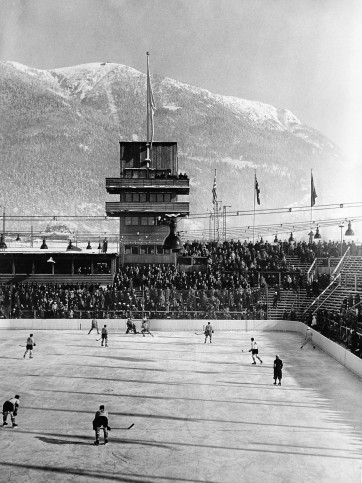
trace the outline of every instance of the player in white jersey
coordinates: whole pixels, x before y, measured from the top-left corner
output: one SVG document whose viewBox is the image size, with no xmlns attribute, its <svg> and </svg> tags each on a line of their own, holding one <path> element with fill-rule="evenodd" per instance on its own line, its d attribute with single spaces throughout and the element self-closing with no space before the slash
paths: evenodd
<svg viewBox="0 0 362 483">
<path fill-rule="evenodd" d="M 149 331 L 150 327 L 149 320 L 148 321 L 147 317 L 144 317 L 142 321 L 141 328 L 141 332 L 143 335 L 144 338 L 146 333 L 147 333 L 153 337 L 153 334 Z"/>
<path fill-rule="evenodd" d="M 34 357 L 32 355 L 33 347 L 36 346 L 33 336 L 33 334 L 29 334 L 31 335 L 27 338 L 26 345 L 26 350 L 23 357 L 25 358 L 29 350 L 29 359 Z"/>
<path fill-rule="evenodd" d="M 315 346 L 313 342 L 313 332 L 311 328 L 309 326 L 306 331 L 305 338 L 305 340 L 301 347 L 301 349 L 309 342 L 313 345 L 313 349 L 315 349 Z"/>
<path fill-rule="evenodd" d="M 257 342 L 253 339 L 255 338 L 251 338 L 251 349 L 248 351 L 252 353 L 253 364 L 257 364 L 256 363 L 255 357 L 256 358 L 260 361 L 261 365 L 263 362 L 258 355 L 258 347 Z"/>
<path fill-rule="evenodd" d="M 93 329 L 97 330 L 97 334 L 99 334 L 98 323 L 96 319 L 92 319 L 91 323 L 91 327 L 88 333 L 88 336 L 92 331 Z"/>
</svg>

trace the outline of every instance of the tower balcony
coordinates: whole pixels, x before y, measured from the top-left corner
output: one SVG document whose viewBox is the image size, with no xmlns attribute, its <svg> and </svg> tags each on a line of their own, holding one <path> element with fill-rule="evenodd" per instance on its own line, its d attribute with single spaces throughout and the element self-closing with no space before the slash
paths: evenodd
<svg viewBox="0 0 362 483">
<path fill-rule="evenodd" d="M 130 203 L 120 202 L 106 202 L 106 214 L 110 217 L 131 216 L 136 215 L 143 216 L 147 214 L 149 215 L 160 216 L 170 215 L 182 217 L 189 214 L 189 202 L 180 202 L 176 201 L 174 202 L 168 202 L 164 203 L 160 202 Z"/>
<path fill-rule="evenodd" d="M 165 191 L 169 192 L 171 191 L 178 195 L 188 195 L 190 190 L 189 185 L 189 179 L 167 178 L 106 178 L 106 188 L 108 193 L 113 194 L 119 194 L 123 192 L 138 191 L 146 191 L 159 192 Z"/>
</svg>

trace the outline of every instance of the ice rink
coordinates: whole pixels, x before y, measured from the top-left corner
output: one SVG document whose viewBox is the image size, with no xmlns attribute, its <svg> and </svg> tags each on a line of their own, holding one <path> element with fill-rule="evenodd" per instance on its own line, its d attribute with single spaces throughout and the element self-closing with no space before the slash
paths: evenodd
<svg viewBox="0 0 362 483">
<path fill-rule="evenodd" d="M 362 385 L 360 379 L 320 350 L 309 345 L 300 350 L 303 338 L 300 334 L 279 332 L 216 332 L 212 344 L 204 344 L 204 336 L 191 333 L 154 332 L 154 337 L 111 333 L 108 348 L 100 347 L 95 331 L 88 335 L 86 331 L 33 331 L 36 342 L 33 359 L 23 359 L 24 347 L 29 331 L 2 330 L 0 364 L 2 402 L 20 393 L 20 409 L 17 418 L 18 428 L 1 427 L 0 456 L 0 481 L 9 483 L 90 482 L 259 482 L 264 483 L 317 482 L 362 483 Z M 104 404 L 109 412 L 110 433 L 108 445 L 93 446 L 92 420 L 100 404 Z M 273 386 L 273 362 L 277 353 L 284 362 L 282 386 Z M 253 335 L 258 343 L 263 364 L 251 365 L 250 339 Z"/>
</svg>

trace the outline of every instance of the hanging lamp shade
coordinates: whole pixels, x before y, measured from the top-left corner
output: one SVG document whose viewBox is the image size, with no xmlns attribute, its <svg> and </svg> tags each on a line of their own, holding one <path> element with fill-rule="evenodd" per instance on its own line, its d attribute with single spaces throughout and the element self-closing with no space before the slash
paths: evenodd
<svg viewBox="0 0 362 483">
<path fill-rule="evenodd" d="M 289 238 L 289 242 L 294 242 L 293 232 L 292 231 Z"/>
<path fill-rule="evenodd" d="M 319 231 L 319 227 L 317 227 L 316 232 L 315 236 L 314 234 L 314 239 L 320 239 L 322 238 Z"/>
<path fill-rule="evenodd" d="M 90 241 L 88 241 L 88 245 L 87 245 L 86 249 L 89 249 L 87 250 L 91 249 Z"/>
<path fill-rule="evenodd" d="M 165 238 L 162 245 L 163 249 L 169 249 L 173 251 L 174 252 L 180 251 L 182 248 L 182 242 L 180 238 L 176 234 L 176 228 L 177 224 L 175 219 L 171 219 L 170 224 L 170 231 L 169 235 Z"/>
<path fill-rule="evenodd" d="M 46 243 L 46 239 L 44 237 L 43 240 L 41 247 L 40 245 L 40 249 L 48 249 L 48 247 Z"/>
<path fill-rule="evenodd" d="M 82 251 L 81 248 L 80 248 L 75 245 L 74 246 L 71 240 L 69 240 L 69 243 L 67 247 L 66 251 Z"/>
<path fill-rule="evenodd" d="M 353 231 L 351 226 L 351 222 L 349 220 L 348 225 L 348 227 L 345 233 L 345 236 L 354 236 L 354 231 Z"/>
</svg>

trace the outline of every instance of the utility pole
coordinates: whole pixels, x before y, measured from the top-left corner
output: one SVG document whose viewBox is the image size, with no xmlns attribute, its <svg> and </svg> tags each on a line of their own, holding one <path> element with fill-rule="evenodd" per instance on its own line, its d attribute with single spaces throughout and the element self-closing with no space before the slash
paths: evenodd
<svg viewBox="0 0 362 483">
<path fill-rule="evenodd" d="M 223 208 L 223 231 L 224 241 L 226 241 L 227 237 L 227 230 L 226 226 L 227 222 L 226 220 L 227 208 L 231 208 L 231 205 L 224 205 Z"/>
</svg>

